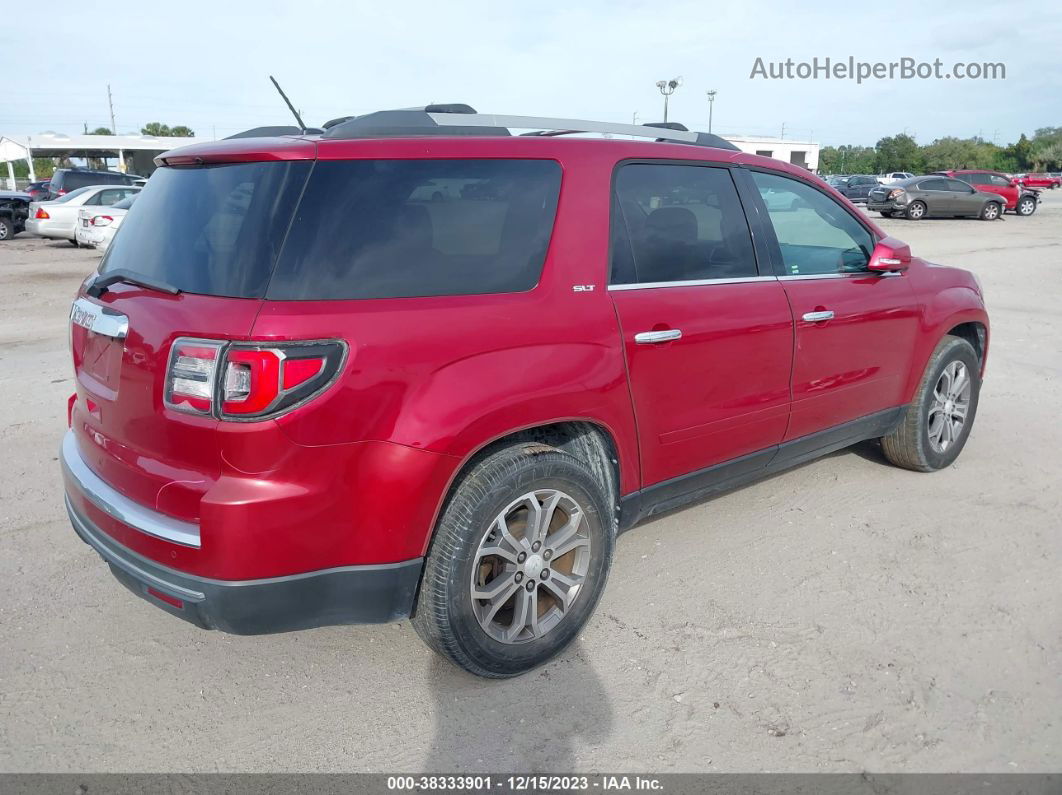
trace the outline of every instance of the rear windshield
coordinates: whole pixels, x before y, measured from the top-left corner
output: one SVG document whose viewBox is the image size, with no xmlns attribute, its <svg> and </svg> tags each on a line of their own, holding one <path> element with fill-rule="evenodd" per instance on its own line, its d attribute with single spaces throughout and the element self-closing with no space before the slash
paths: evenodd
<svg viewBox="0 0 1062 795">
<path fill-rule="evenodd" d="M 298 198 L 312 165 L 307 161 L 239 164 L 190 168 L 160 168 L 153 174 L 109 248 L 100 268 L 101 273 L 123 268 L 166 282 L 186 292 L 231 297 L 264 297 L 269 277 Z"/>
<path fill-rule="evenodd" d="M 556 212 L 561 176 L 559 163 L 542 160 L 429 160 L 421 159 L 254 163 L 156 171 L 113 242 L 100 270 L 124 268 L 163 280 L 187 292 L 281 300 L 357 299 L 515 292 L 533 288 L 540 276 Z"/>
</svg>

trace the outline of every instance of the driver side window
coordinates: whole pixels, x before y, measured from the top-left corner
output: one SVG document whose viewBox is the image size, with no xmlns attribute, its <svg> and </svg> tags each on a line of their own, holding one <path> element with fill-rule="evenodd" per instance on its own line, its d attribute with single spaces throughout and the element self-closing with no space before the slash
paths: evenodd
<svg viewBox="0 0 1062 795">
<path fill-rule="evenodd" d="M 865 271 L 874 246 L 872 234 L 834 200 L 812 187 L 798 180 L 764 172 L 752 172 L 752 178 L 764 202 L 780 248 L 785 276 L 797 276 L 854 273 Z"/>
</svg>

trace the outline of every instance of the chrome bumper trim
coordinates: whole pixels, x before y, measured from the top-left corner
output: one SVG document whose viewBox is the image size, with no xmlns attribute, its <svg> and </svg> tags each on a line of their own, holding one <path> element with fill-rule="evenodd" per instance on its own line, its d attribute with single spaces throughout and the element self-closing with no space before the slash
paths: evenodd
<svg viewBox="0 0 1062 795">
<path fill-rule="evenodd" d="M 193 548 L 201 548 L 200 525 L 170 517 L 145 507 L 123 495 L 100 478 L 90 469 L 81 457 L 73 430 L 69 430 L 64 437 L 61 449 L 61 460 L 68 482 L 79 489 L 84 496 L 98 508 L 118 521 L 146 534 L 174 543 Z"/>
</svg>

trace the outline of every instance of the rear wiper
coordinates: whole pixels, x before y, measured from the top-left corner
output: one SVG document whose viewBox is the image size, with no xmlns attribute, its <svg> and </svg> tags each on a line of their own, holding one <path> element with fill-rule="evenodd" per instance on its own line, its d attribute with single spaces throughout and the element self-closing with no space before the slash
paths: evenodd
<svg viewBox="0 0 1062 795">
<path fill-rule="evenodd" d="M 118 269 L 98 275 L 86 289 L 86 293 L 92 297 L 99 297 L 111 285 L 122 282 L 174 295 L 179 294 L 182 290 L 165 282 L 125 269 Z"/>
</svg>

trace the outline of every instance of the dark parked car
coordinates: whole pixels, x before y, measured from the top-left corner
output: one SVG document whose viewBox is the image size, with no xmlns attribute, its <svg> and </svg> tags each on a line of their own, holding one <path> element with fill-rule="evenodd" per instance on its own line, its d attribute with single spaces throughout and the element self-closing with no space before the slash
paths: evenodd
<svg viewBox="0 0 1062 795">
<path fill-rule="evenodd" d="M 112 185 L 134 186 L 142 177 L 104 170 L 94 170 L 79 168 L 57 169 L 49 181 L 47 196 L 35 200 L 42 201 L 48 201 L 85 186 Z"/>
<path fill-rule="evenodd" d="M 973 217 L 985 220 L 996 220 L 1002 215 L 1004 207 L 1002 198 L 994 193 L 980 191 L 969 184 L 960 180 L 936 175 L 930 175 L 903 180 L 897 183 L 880 186 L 870 191 L 867 203 L 867 210 L 880 212 L 885 217 L 900 215 L 913 220 L 919 220 L 926 217 Z"/>
<path fill-rule="evenodd" d="M 0 192 L 0 241 L 9 240 L 25 228 L 25 222 L 28 216 L 28 209 L 31 198 L 28 194 L 19 192 Z"/>
<path fill-rule="evenodd" d="M 841 185 L 835 186 L 838 191 L 847 198 L 854 203 L 866 202 L 869 192 L 880 185 L 877 177 L 868 175 L 855 175 L 850 177 Z"/>
<path fill-rule="evenodd" d="M 29 195 L 34 201 L 44 201 L 49 192 L 49 180 L 41 180 L 30 183 L 23 192 Z"/>
<path fill-rule="evenodd" d="M 642 137 L 640 141 L 511 135 L 493 117 L 428 109 L 373 113 L 333 125 L 323 134 L 206 142 L 165 153 L 93 277 L 81 285 L 69 317 L 75 383 L 62 450 L 66 508 L 77 533 L 140 599 L 200 627 L 246 634 L 408 618 L 429 646 L 477 675 L 514 676 L 552 657 L 579 635 L 604 590 L 618 533 L 659 513 L 864 440 L 879 438 L 888 461 L 924 473 L 949 466 L 960 454 L 974 424 L 990 336 L 981 288 L 971 272 L 926 263 L 800 166 L 742 153 L 714 135 L 583 121 L 575 129 Z M 564 132 L 572 119 L 510 118 L 514 127 Z M 650 597 L 667 583 L 662 579 L 626 584 Z M 441 183 L 455 187 L 443 202 L 431 198 Z M 705 605 L 685 606 L 692 621 Z M 705 589 L 715 587 L 705 561 Z"/>
</svg>

